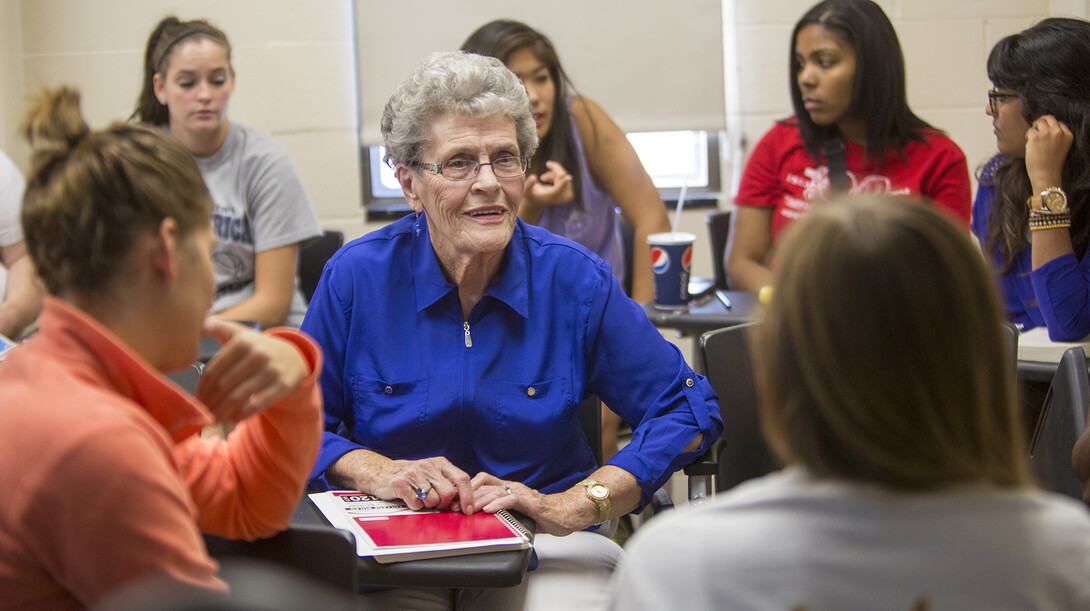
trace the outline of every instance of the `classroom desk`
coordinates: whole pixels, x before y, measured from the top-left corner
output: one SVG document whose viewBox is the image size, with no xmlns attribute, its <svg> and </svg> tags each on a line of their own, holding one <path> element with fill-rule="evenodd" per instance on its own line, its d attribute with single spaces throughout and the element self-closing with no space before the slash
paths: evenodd
<svg viewBox="0 0 1090 611">
<path fill-rule="evenodd" d="M 648 318 L 656 327 L 676 329 L 680 334 L 698 336 L 707 331 L 742 324 L 753 321 L 759 313 L 761 307 L 756 293 L 735 291 L 720 291 L 721 295 L 731 304 L 731 308 L 726 307 L 724 300 L 713 294 L 692 302 L 687 306 L 673 310 L 660 310 L 651 302 L 642 305 Z"/>
<path fill-rule="evenodd" d="M 477 587 L 511 587 L 521 583 L 531 559 L 532 549 L 496 552 L 386 564 L 381 564 L 369 557 L 358 557 L 357 568 L 359 583 L 365 586 L 401 586 L 454 588 Z M 332 527 L 308 497 L 304 496 L 292 518 L 292 524 L 318 525 Z M 532 533 L 537 529 L 530 518 L 515 514 L 523 525 Z"/>
<path fill-rule="evenodd" d="M 762 307 L 755 292 L 719 291 L 692 302 L 687 306 L 674 310 L 664 310 L 656 308 L 653 303 L 644 303 L 643 308 L 645 313 L 654 326 L 661 329 L 675 329 L 680 336 L 694 336 L 693 355 L 690 364 L 697 373 L 703 373 L 699 336 L 705 332 L 751 322 L 757 318 Z M 726 307 L 726 302 L 730 302 L 730 308 Z"/>
<path fill-rule="evenodd" d="M 760 312 L 761 306 L 755 292 L 722 291 L 723 295 L 730 301 L 732 306 L 729 310 L 720 299 L 713 295 L 696 301 L 686 307 L 675 310 L 660 310 L 651 303 L 642 304 L 648 318 L 656 327 L 666 329 L 675 329 L 680 335 L 698 337 L 705 332 L 755 321 Z M 1020 380 L 1036 382 L 1051 382 L 1059 363 L 1027 361 L 1018 360 L 1017 365 L 1017 375 Z M 698 367 L 701 362 L 699 341 L 694 346 L 694 357 L 693 366 Z"/>
</svg>

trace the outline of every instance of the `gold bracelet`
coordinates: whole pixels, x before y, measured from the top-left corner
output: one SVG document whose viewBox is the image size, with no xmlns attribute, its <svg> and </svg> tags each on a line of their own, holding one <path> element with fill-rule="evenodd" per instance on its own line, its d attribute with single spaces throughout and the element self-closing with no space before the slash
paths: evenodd
<svg viewBox="0 0 1090 611">
<path fill-rule="evenodd" d="M 1070 218 L 1063 220 L 1060 219 L 1047 221 L 1031 221 L 1028 228 L 1032 231 L 1038 231 L 1051 229 L 1068 228 L 1070 227 Z"/>
</svg>

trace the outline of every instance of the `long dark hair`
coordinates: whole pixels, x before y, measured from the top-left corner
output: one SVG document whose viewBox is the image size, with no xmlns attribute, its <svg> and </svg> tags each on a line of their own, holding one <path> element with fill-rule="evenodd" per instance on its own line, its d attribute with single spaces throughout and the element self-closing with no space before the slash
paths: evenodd
<svg viewBox="0 0 1090 611">
<path fill-rule="evenodd" d="M 1001 39 L 990 52 L 987 65 L 988 77 L 994 85 L 1018 93 L 1024 119 L 1029 125 L 1042 115 L 1052 115 L 1071 129 L 1074 139 L 1063 166 L 1062 181 L 1072 214 L 1071 237 L 1075 254 L 1081 261 L 1090 242 L 1090 208 L 1086 205 L 1090 194 L 1090 59 L 1090 21 L 1066 18 L 1048 18 L 1024 31 Z M 989 227 L 985 242 L 990 251 L 998 253 L 1003 263 L 1002 272 L 1008 273 L 1015 255 L 1029 244 L 1026 238 L 1028 220 L 1026 200 L 1033 194 L 1023 157 L 1007 157 L 996 171 L 994 180 L 995 198 L 989 213 Z"/>
<path fill-rule="evenodd" d="M 569 92 L 575 93 L 571 82 L 561 65 L 555 48 L 547 37 L 525 24 L 511 20 L 495 20 L 480 27 L 467 38 L 460 49 L 468 52 L 497 58 L 506 64 L 511 56 L 518 50 L 528 48 L 537 59 L 545 64 L 556 89 L 552 111 L 553 117 L 549 131 L 541 141 L 536 155 L 536 167 L 539 174 L 545 172 L 544 160 L 557 161 L 566 168 L 572 177 L 573 203 L 578 210 L 583 210 L 582 194 L 582 170 L 576 150 L 575 135 L 567 102 Z"/>
<path fill-rule="evenodd" d="M 143 80 L 134 111 L 129 118 L 142 122 L 157 125 L 169 124 L 169 111 L 166 105 L 160 103 L 155 94 L 153 81 L 156 73 L 160 74 L 160 79 L 165 79 L 170 57 L 180 42 L 204 38 L 212 40 L 224 47 L 229 66 L 231 63 L 231 46 L 225 33 L 205 20 L 194 20 L 183 22 L 173 15 L 166 17 L 156 25 L 146 42 Z"/>
<path fill-rule="evenodd" d="M 855 50 L 855 72 L 849 114 L 865 119 L 866 157 L 880 165 L 890 148 L 903 155 L 904 148 L 913 140 L 924 141 L 920 130 L 932 127 L 912 112 L 907 103 L 903 54 L 895 31 L 887 16 L 878 5 L 869 0 L 826 0 L 812 7 L 796 24 L 790 39 L 789 62 L 790 87 L 793 105 L 801 136 L 811 157 L 820 160 L 822 143 L 837 132 L 836 125 L 820 126 L 814 123 L 805 108 L 797 78 L 800 68 L 795 59 L 795 43 L 799 33 L 804 27 L 817 24 L 833 32 Z"/>
</svg>

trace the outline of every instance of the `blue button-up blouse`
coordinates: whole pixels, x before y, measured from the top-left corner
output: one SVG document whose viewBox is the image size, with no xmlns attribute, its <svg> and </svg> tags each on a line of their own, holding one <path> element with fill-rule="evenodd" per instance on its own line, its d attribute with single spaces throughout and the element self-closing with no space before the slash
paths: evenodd
<svg viewBox="0 0 1090 611">
<path fill-rule="evenodd" d="M 1056 341 L 1076 341 L 1090 333 L 1090 257 L 1085 257 L 1080 261 L 1074 253 L 1066 254 L 1046 263 L 1036 270 L 1032 269 L 1031 249 L 1028 245 L 1015 255 L 1009 272 L 997 278 L 1004 307 L 1009 319 L 1027 329 L 1046 324 L 1051 340 Z M 989 227 L 989 215 L 995 195 L 994 181 L 995 173 L 1006 159 L 998 154 L 988 162 L 981 172 L 978 190 L 973 210 L 972 230 L 980 242 L 985 245 Z M 1001 266 L 1001 256 L 993 250 L 989 255 L 996 268 Z"/>
<path fill-rule="evenodd" d="M 608 462 L 633 474 L 641 487 L 643 505 L 675 470 L 696 458 L 719 436 L 722 426 L 715 394 L 706 380 L 692 371 L 677 348 L 664 340 L 637 304 L 623 294 L 606 263 L 578 244 L 517 221 L 499 278 L 464 321 L 456 287 L 446 280 L 432 247 L 424 214 L 413 214 L 346 245 L 327 264 L 302 326 L 326 351 L 321 383 L 325 401 L 326 425 L 323 446 L 312 475 L 316 488 L 325 486 L 324 471 L 349 450 L 364 448 L 395 460 L 443 456 L 471 476 L 482 471 L 550 493 L 565 491 L 597 468 L 580 426 L 577 406 L 585 395 L 596 394 L 633 427 L 632 441 Z M 699 451 L 681 452 L 699 433 L 704 435 Z"/>
</svg>

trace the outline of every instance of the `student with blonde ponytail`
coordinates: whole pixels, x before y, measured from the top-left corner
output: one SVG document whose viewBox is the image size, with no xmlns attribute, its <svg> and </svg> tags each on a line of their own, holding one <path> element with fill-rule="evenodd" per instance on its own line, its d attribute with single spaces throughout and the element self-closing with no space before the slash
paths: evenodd
<svg viewBox="0 0 1090 611">
<path fill-rule="evenodd" d="M 48 291 L 36 339 L 12 350 L 0 369 L 0 562 L 0 609 L 71 609 L 88 607 L 147 578 L 215 590 L 225 589 L 204 546 L 201 531 L 234 538 L 262 538 L 287 527 L 318 449 L 322 408 L 314 383 L 322 360 L 317 346 L 296 331 L 283 329 L 261 333 L 205 316 L 213 295 L 211 200 L 194 161 L 178 141 L 159 129 L 132 123 L 91 131 L 79 114 L 78 93 L 65 89 L 44 93 L 29 110 L 24 131 L 33 149 L 33 169 L 26 186 L 23 221 L 30 256 Z M 215 336 L 224 346 L 207 366 L 193 397 L 172 383 L 160 373 L 185 368 L 197 358 L 201 332 Z M 228 439 L 201 439 L 200 428 L 221 420 L 239 423 Z"/>
</svg>

